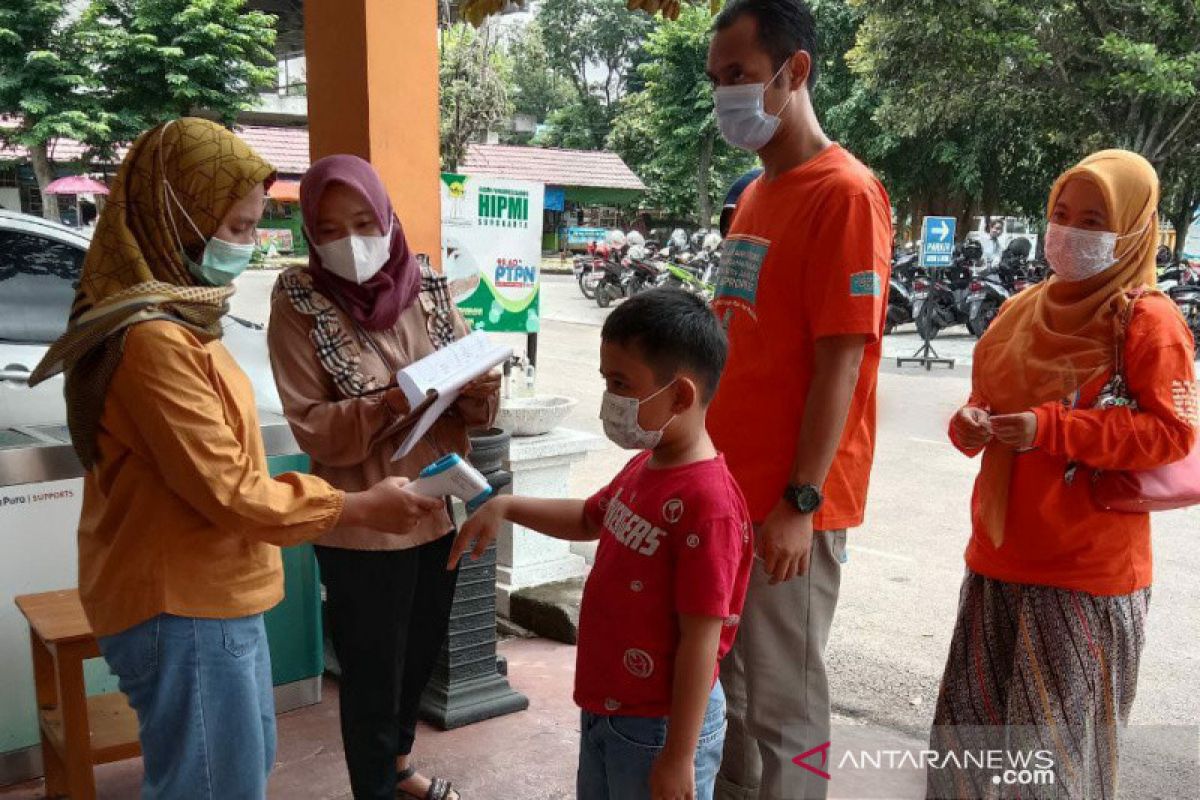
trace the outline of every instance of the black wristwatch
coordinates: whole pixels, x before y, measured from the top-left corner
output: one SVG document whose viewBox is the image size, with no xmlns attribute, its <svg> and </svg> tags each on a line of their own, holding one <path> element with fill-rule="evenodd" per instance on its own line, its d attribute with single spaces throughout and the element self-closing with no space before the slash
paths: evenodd
<svg viewBox="0 0 1200 800">
<path fill-rule="evenodd" d="M 823 496 L 818 486 L 809 484 L 789 485 L 784 492 L 784 499 L 802 514 L 811 514 L 816 512 L 821 506 L 823 502 Z"/>
</svg>

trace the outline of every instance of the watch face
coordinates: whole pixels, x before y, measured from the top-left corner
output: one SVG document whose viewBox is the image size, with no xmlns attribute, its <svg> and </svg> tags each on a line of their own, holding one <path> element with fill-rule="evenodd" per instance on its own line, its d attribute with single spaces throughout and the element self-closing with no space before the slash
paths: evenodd
<svg viewBox="0 0 1200 800">
<path fill-rule="evenodd" d="M 818 488 L 812 485 L 806 485 L 795 487 L 789 487 L 788 498 L 802 514 L 812 513 L 819 509 L 822 502 L 822 496 Z"/>
</svg>

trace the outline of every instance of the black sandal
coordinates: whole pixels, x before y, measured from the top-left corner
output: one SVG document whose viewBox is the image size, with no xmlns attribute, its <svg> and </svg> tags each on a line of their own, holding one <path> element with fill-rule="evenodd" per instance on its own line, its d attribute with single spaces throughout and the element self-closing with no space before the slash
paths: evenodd
<svg viewBox="0 0 1200 800">
<path fill-rule="evenodd" d="M 398 788 L 399 796 L 411 800 L 461 800 L 461 795 L 452 788 L 451 782 L 439 777 L 433 777 L 430 781 L 430 787 L 423 798 Z M 397 776 L 397 786 L 411 778 L 416 774 L 416 767 L 410 766 L 404 770 L 400 771 Z M 450 796 L 453 791 L 453 797 Z"/>
</svg>

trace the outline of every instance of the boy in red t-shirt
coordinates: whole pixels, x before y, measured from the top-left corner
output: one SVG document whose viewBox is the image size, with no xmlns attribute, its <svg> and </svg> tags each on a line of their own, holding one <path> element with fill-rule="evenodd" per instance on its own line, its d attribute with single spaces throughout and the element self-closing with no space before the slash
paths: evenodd
<svg viewBox="0 0 1200 800">
<path fill-rule="evenodd" d="M 577 786 L 579 800 L 637 800 L 641 798 L 711 798 L 725 738 L 725 701 L 717 676 L 718 660 L 731 648 L 740 618 L 753 556 L 752 527 L 745 500 L 705 429 L 706 412 L 724 367 L 728 342 L 719 324 L 699 297 L 663 288 L 628 299 L 610 315 L 602 331 L 601 371 L 608 385 L 600 413 L 608 437 L 621 447 L 641 451 L 608 486 L 586 501 L 501 497 L 487 504 L 464 525 L 451 554 L 452 565 L 471 547 L 477 558 L 495 538 L 503 519 L 565 540 L 600 540 L 593 569 L 585 586 L 579 625 L 575 698 L 582 711 L 581 750 Z"/>
</svg>

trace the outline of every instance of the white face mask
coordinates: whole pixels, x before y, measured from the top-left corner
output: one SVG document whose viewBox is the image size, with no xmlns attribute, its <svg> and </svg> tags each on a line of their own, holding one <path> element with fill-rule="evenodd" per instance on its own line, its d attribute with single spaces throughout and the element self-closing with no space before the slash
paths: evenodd
<svg viewBox="0 0 1200 800">
<path fill-rule="evenodd" d="M 640 406 L 662 393 L 673 385 L 673 381 L 646 398 L 640 400 L 634 397 L 623 397 L 607 391 L 604 394 L 600 414 L 606 436 L 619 447 L 630 450 L 645 450 L 657 447 L 665 430 L 678 415 L 673 415 L 659 430 L 649 431 L 642 428 L 638 420 Z"/>
<path fill-rule="evenodd" d="M 1119 261 L 1115 255 L 1116 244 L 1120 237 L 1115 232 L 1087 230 L 1051 223 L 1047 227 L 1045 243 L 1045 256 L 1057 276 L 1064 281 L 1075 282 L 1086 280 L 1107 270 Z"/>
<path fill-rule="evenodd" d="M 794 93 L 789 93 L 788 99 L 775 115 L 765 112 L 764 100 L 766 87 L 775 81 L 791 62 L 789 58 L 768 83 L 749 84 L 715 87 L 714 100 L 718 126 L 722 137 L 732 146 L 756 153 L 771 142 L 781 123 L 780 115 L 790 102 Z"/>
<path fill-rule="evenodd" d="M 392 227 L 389 223 L 388 231 L 382 236 L 363 236 L 353 235 L 313 247 L 320 257 L 323 268 L 343 279 L 360 285 L 367 282 L 377 274 L 388 261 L 390 253 Z"/>
</svg>

